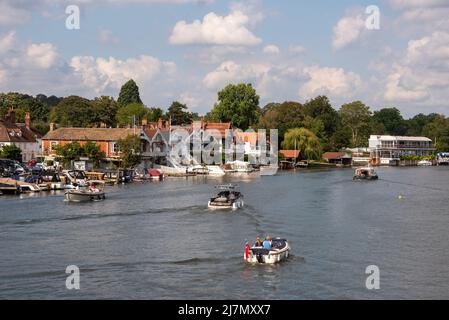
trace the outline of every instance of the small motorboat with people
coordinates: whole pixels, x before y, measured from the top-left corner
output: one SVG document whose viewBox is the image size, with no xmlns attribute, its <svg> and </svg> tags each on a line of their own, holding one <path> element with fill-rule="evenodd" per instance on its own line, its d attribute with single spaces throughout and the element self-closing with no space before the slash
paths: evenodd
<svg viewBox="0 0 449 320">
<path fill-rule="evenodd" d="M 288 242 L 286 239 L 278 238 L 267 237 L 263 242 L 258 238 L 252 248 L 248 242 L 246 244 L 244 256 L 244 261 L 248 263 L 255 264 L 275 264 L 287 260 L 290 254 L 290 247 Z"/>
<path fill-rule="evenodd" d="M 86 189 L 80 189 L 78 188 L 66 191 L 65 194 L 65 201 L 70 202 L 88 202 L 95 201 L 93 202 L 101 201 L 106 199 L 106 195 L 104 189 L 104 185 L 102 189 L 97 187 L 97 183 L 100 184 L 99 182 L 91 183 L 91 185 Z"/>
<path fill-rule="evenodd" d="M 362 168 L 358 168 L 355 170 L 355 174 L 353 178 L 353 180 L 378 180 L 378 176 L 373 167 L 362 167 Z"/>
<path fill-rule="evenodd" d="M 211 209 L 229 209 L 236 210 L 244 206 L 243 195 L 239 191 L 239 186 L 231 184 L 225 185 L 219 185 L 215 187 L 220 192 L 216 196 L 210 199 L 207 206 Z"/>
</svg>

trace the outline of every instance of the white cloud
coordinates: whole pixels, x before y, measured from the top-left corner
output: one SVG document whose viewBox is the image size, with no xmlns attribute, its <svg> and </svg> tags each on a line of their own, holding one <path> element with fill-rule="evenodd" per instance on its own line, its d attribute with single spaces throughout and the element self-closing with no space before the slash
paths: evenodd
<svg viewBox="0 0 449 320">
<path fill-rule="evenodd" d="M 18 6 L 17 5 L 17 1 L 6 1 L 2 0 L 0 3 L 0 25 L 15 25 L 20 24 L 29 20 L 31 15 L 30 11 L 26 8 L 24 9 Z"/>
<path fill-rule="evenodd" d="M 218 68 L 211 72 L 207 74 L 203 80 L 203 84 L 210 89 L 218 89 L 230 83 L 240 82 L 245 81 L 255 81 L 261 77 L 261 76 L 269 71 L 270 67 L 266 65 L 260 64 L 248 64 L 242 65 L 237 63 L 233 61 L 226 61 L 221 64 Z"/>
<path fill-rule="evenodd" d="M 264 53 L 270 54 L 274 54 L 276 55 L 281 53 L 280 48 L 275 45 L 270 45 L 266 46 L 263 50 Z"/>
<path fill-rule="evenodd" d="M 182 92 L 178 100 L 180 102 L 184 104 L 186 104 L 189 109 L 193 109 L 197 108 L 201 105 L 202 101 L 202 97 L 201 99 L 198 95 L 191 93 L 193 92 Z"/>
<path fill-rule="evenodd" d="M 203 21 L 196 20 L 189 24 L 185 21 L 181 21 L 177 22 L 169 39 L 170 43 L 175 45 L 198 44 L 228 45 L 241 46 L 250 46 L 259 44 L 262 40 L 254 35 L 248 28 L 250 20 L 247 15 L 240 11 L 234 11 L 226 16 L 220 16 L 212 12 L 203 17 Z"/>
<path fill-rule="evenodd" d="M 57 65 L 59 61 L 59 56 L 56 48 L 53 44 L 47 43 L 41 43 L 39 44 L 30 44 L 26 50 L 27 62 L 28 60 L 29 64 L 41 69 L 49 69 L 52 67 Z"/>
<path fill-rule="evenodd" d="M 164 74 L 166 76 L 171 74 L 175 71 L 176 67 L 173 62 L 165 62 L 151 56 L 143 55 L 138 58 L 130 58 L 126 60 L 122 60 L 111 57 L 109 59 L 101 58 L 95 58 L 91 56 L 76 56 L 72 58 L 70 65 L 83 80 L 85 85 L 92 87 L 98 94 L 109 88 L 113 88 L 118 89 L 123 83 L 132 78 L 138 82 L 146 82 L 152 80 L 158 75 Z"/>
<path fill-rule="evenodd" d="M 360 13 L 356 15 L 349 15 L 339 20 L 337 24 L 333 29 L 333 37 L 332 44 L 334 49 L 337 50 L 341 49 L 352 43 L 356 42 L 361 36 L 365 27 L 365 21 Z"/>
<path fill-rule="evenodd" d="M 308 99 L 320 95 L 327 95 L 335 97 L 344 97 L 346 98 L 354 96 L 361 87 L 362 83 L 360 76 L 352 72 L 345 72 L 345 70 L 341 68 L 322 68 L 318 66 L 313 66 L 304 68 L 304 74 L 308 76 L 309 80 L 301 86 L 299 92 L 300 96 Z"/>
<path fill-rule="evenodd" d="M 11 31 L 6 34 L 2 35 L 0 35 L 0 54 L 4 54 L 11 50 L 14 46 L 16 39 L 16 33 L 13 31 Z"/>
<path fill-rule="evenodd" d="M 425 8 L 438 7 L 442 7 L 449 6 L 449 4 L 447 0 L 389 0 L 390 4 L 394 7 L 399 9 L 410 8 L 420 8 L 427 7 Z"/>
</svg>

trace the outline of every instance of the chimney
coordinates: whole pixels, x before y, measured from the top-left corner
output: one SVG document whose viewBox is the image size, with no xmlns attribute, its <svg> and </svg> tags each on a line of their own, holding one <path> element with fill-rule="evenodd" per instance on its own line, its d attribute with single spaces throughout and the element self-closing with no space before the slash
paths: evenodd
<svg viewBox="0 0 449 320">
<path fill-rule="evenodd" d="M 50 132 L 54 131 L 55 129 L 55 123 L 50 123 Z"/>
<path fill-rule="evenodd" d="M 30 114 L 28 111 L 25 115 L 25 127 L 29 130 L 31 126 L 31 119 Z"/>
<path fill-rule="evenodd" d="M 163 129 L 163 122 L 162 118 L 159 118 L 157 127 L 159 128 L 157 129 Z"/>
<path fill-rule="evenodd" d="M 201 130 L 205 130 L 205 125 L 204 116 L 202 116 L 201 119 Z"/>
<path fill-rule="evenodd" d="M 16 121 L 15 112 L 13 108 L 14 107 L 10 107 L 9 112 L 8 110 L 8 115 L 7 115 L 9 122 L 14 124 Z"/>
</svg>

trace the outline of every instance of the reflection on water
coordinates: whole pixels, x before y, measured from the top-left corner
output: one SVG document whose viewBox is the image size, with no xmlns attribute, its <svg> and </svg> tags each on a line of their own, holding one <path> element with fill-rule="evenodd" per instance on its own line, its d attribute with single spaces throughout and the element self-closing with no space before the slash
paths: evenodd
<svg viewBox="0 0 449 320">
<path fill-rule="evenodd" d="M 257 174 L 219 178 L 206 177 L 170 179 L 162 183 L 136 184 L 109 188 L 107 201 L 82 204 L 64 203 L 63 192 L 23 195 L 19 197 L 0 196 L 0 298 L 39 298 L 208 299 L 310 299 L 449 298 L 449 237 L 447 229 L 449 223 L 448 168 L 381 168 L 379 181 L 353 183 L 353 170 L 301 171 L 263 177 Z M 293 249 L 289 262 L 273 266 L 243 264 L 244 243 L 266 235 L 286 237 Z M 238 182 L 245 197 L 246 208 L 238 211 L 209 211 L 206 202 L 215 193 L 214 184 Z M 81 291 L 74 292 L 65 289 L 65 268 L 73 263 L 81 269 Z M 381 273 L 381 290 L 374 292 L 365 289 L 365 268 L 373 264 L 379 266 Z"/>
</svg>

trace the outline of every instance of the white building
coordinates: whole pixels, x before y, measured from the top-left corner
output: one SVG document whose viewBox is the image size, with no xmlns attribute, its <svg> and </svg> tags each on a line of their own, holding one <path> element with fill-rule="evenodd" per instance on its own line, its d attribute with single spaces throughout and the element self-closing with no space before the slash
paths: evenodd
<svg viewBox="0 0 449 320">
<path fill-rule="evenodd" d="M 412 137 L 396 136 L 376 135 L 372 135 L 369 140 L 369 146 L 372 162 L 378 165 L 398 165 L 402 155 L 427 156 L 434 154 L 436 150 L 434 147 L 431 139 L 424 137 Z"/>
<path fill-rule="evenodd" d="M 38 131 L 30 126 L 31 119 L 29 113 L 26 113 L 25 124 L 16 123 L 15 111 L 11 108 L 4 119 L 0 121 L 0 150 L 3 146 L 10 145 L 14 145 L 21 149 L 22 153 L 22 161 L 25 162 L 34 159 L 41 154 L 42 136 Z"/>
</svg>

